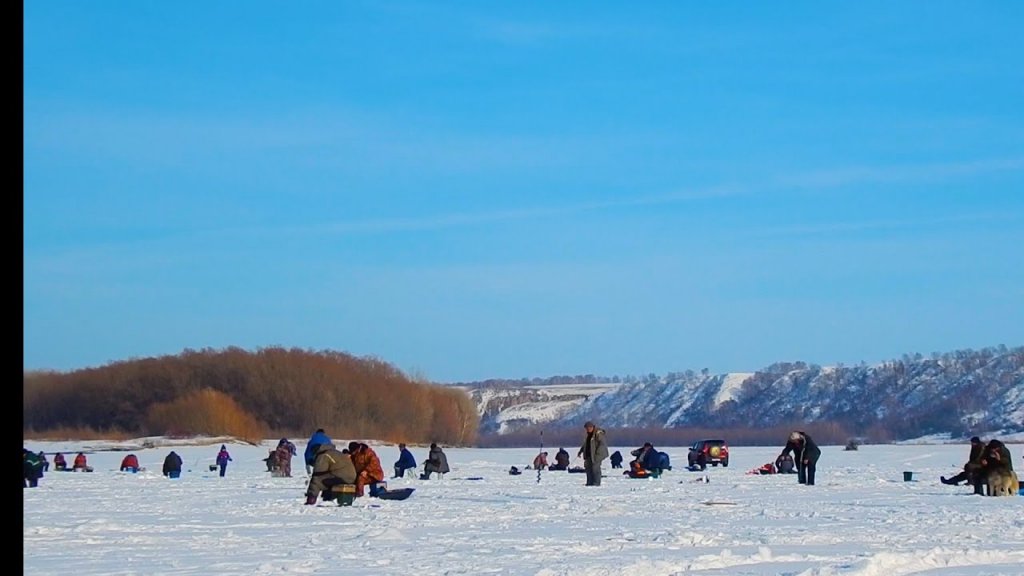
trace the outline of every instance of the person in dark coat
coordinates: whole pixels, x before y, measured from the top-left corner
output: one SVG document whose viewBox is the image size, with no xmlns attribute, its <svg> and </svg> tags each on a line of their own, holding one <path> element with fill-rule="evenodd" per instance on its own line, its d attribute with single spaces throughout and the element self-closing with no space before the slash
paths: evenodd
<svg viewBox="0 0 1024 576">
<path fill-rule="evenodd" d="M 171 451 L 165 458 L 162 469 L 162 474 L 167 477 L 172 478 L 177 478 L 180 476 L 182 465 L 181 457 L 175 452 Z"/>
<path fill-rule="evenodd" d="M 774 466 L 777 473 L 784 474 L 796 473 L 795 464 L 792 455 L 788 453 L 784 454 L 780 454 L 776 460 Z"/>
<path fill-rule="evenodd" d="M 417 466 L 416 460 L 411 452 L 407 448 L 406 444 L 400 443 L 399 445 L 400 455 L 399 459 L 394 464 L 394 474 L 393 478 L 399 478 L 404 477 L 406 470 L 414 470 Z"/>
<path fill-rule="evenodd" d="M 432 443 L 424 467 L 424 472 L 419 478 L 423 480 L 428 480 L 434 472 L 442 475 L 449 472 L 450 470 L 446 454 L 443 451 L 436 443 Z"/>
<path fill-rule="evenodd" d="M 816 464 L 821 454 L 820 450 L 811 437 L 802 431 L 793 431 L 780 456 L 792 453 L 797 469 L 798 480 L 799 484 L 814 485 L 815 481 Z"/>
<path fill-rule="evenodd" d="M 959 485 L 960 482 L 967 482 L 974 485 L 976 493 L 982 490 L 982 482 L 976 482 L 975 479 L 982 467 L 982 462 L 985 449 L 985 445 L 979 436 L 975 436 L 970 439 L 970 451 L 968 461 L 964 464 L 962 472 L 948 479 L 940 475 L 940 482 L 947 485 Z"/>
<path fill-rule="evenodd" d="M 584 425 L 586 435 L 577 455 L 583 457 L 587 479 L 586 486 L 600 486 L 602 474 L 601 467 L 603 462 L 609 455 L 604 430 L 599 428 L 591 421 L 587 421 Z"/>
<path fill-rule="evenodd" d="M 564 470 L 568 470 L 570 459 L 569 453 L 564 448 L 560 448 L 555 456 L 555 464 L 548 467 L 549 471 Z"/>
<path fill-rule="evenodd" d="M 306 467 L 307 474 L 311 474 L 315 461 L 317 448 L 323 444 L 332 444 L 331 439 L 326 435 L 325 430 L 321 428 L 316 430 L 307 443 L 304 453 L 304 460 Z"/>
<path fill-rule="evenodd" d="M 611 454 L 610 458 L 610 462 L 613 469 L 622 468 L 622 464 L 623 458 L 620 451 L 617 450 Z"/>
<path fill-rule="evenodd" d="M 38 456 L 42 462 L 43 470 L 46 473 L 49 469 L 49 462 L 47 459 L 44 451 L 39 451 Z"/>
<path fill-rule="evenodd" d="M 318 497 L 322 495 L 324 500 L 334 500 L 330 490 L 333 486 L 341 484 L 355 484 L 357 477 L 356 469 L 349 455 L 338 451 L 331 442 L 318 444 L 314 457 L 314 461 L 306 493 L 306 505 L 315 505 Z"/>
<path fill-rule="evenodd" d="M 23 447 L 23 487 L 37 487 L 38 480 L 42 478 L 44 473 L 42 461 L 38 454 Z"/>
</svg>

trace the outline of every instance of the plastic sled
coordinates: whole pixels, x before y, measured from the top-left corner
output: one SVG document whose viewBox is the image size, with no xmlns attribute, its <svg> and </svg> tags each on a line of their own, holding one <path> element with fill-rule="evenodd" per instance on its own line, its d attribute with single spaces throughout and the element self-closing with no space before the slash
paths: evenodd
<svg viewBox="0 0 1024 576">
<path fill-rule="evenodd" d="M 378 493 L 377 498 L 384 500 L 403 500 L 408 498 L 415 490 L 415 488 L 401 488 L 403 489 L 385 490 Z"/>
</svg>

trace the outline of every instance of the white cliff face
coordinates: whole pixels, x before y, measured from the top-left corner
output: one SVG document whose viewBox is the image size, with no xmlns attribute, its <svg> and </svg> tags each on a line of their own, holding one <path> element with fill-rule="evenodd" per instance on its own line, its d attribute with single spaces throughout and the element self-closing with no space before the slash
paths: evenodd
<svg viewBox="0 0 1024 576">
<path fill-rule="evenodd" d="M 536 424 L 551 423 L 568 425 L 588 416 L 597 416 L 607 427 L 768 426 L 792 421 L 844 423 L 852 429 L 866 429 L 877 424 L 891 430 L 896 437 L 907 438 L 946 433 L 958 438 L 973 430 L 1024 432 L 1024 347 L 1012 348 L 999 347 L 955 352 L 927 357 L 916 355 L 874 365 L 820 367 L 800 362 L 778 363 L 753 373 L 699 374 L 691 371 L 626 379 L 623 383 L 600 382 L 577 384 L 521 384 L 505 382 L 466 386 L 478 403 L 483 431 L 503 433 Z"/>
</svg>

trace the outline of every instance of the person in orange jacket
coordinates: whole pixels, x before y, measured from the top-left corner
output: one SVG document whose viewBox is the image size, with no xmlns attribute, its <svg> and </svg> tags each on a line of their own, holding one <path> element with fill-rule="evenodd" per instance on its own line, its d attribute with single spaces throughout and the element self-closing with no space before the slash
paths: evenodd
<svg viewBox="0 0 1024 576">
<path fill-rule="evenodd" d="M 88 468 L 86 456 L 80 451 L 76 456 L 73 462 L 72 470 L 77 471 L 87 471 Z"/>
<path fill-rule="evenodd" d="M 120 466 L 120 471 L 138 472 L 140 468 L 138 460 L 135 454 L 127 454 L 123 459 Z"/>
<path fill-rule="evenodd" d="M 378 456 L 366 443 L 350 442 L 349 447 L 350 454 L 352 461 L 357 473 L 356 484 L 356 496 L 364 496 L 364 487 L 371 484 L 371 495 L 376 495 L 376 491 L 372 485 L 384 481 L 384 472 Z"/>
</svg>

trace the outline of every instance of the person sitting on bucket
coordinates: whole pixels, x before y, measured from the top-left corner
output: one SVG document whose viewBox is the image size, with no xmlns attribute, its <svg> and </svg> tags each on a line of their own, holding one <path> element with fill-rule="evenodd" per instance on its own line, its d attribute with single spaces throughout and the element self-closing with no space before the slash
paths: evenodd
<svg viewBox="0 0 1024 576">
<path fill-rule="evenodd" d="M 394 464 L 394 474 L 393 478 L 399 478 L 404 477 L 407 470 L 415 470 L 417 464 L 414 456 L 404 443 L 399 444 L 400 455 L 398 460 Z"/>
<path fill-rule="evenodd" d="M 87 471 L 88 467 L 87 463 L 87 459 L 84 453 L 78 452 L 73 462 L 72 470 L 77 471 Z"/>
<path fill-rule="evenodd" d="M 442 475 L 450 471 L 446 454 L 443 451 L 436 443 L 431 443 L 427 460 L 425 461 L 423 474 L 419 478 L 423 480 L 428 480 L 434 472 Z"/>
<path fill-rule="evenodd" d="M 67 464 L 65 458 L 63 454 L 58 452 L 54 455 L 53 462 L 56 471 L 65 471 L 67 468 Z"/>
<path fill-rule="evenodd" d="M 570 462 L 570 455 L 564 448 L 560 448 L 556 453 L 555 458 L 555 465 L 549 466 L 549 470 L 568 470 Z"/>
</svg>

